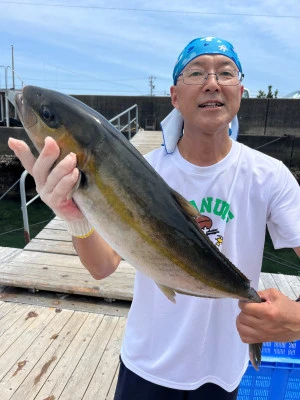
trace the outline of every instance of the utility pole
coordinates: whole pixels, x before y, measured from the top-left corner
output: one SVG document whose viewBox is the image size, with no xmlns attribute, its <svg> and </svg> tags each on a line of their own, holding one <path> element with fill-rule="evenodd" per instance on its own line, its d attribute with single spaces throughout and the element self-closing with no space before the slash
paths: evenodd
<svg viewBox="0 0 300 400">
<path fill-rule="evenodd" d="M 153 80 L 157 78 L 153 76 L 150 76 L 149 79 L 150 92 L 150 96 L 153 96 L 153 91 L 155 87 L 155 86 L 153 82 L 155 81 Z"/>
</svg>

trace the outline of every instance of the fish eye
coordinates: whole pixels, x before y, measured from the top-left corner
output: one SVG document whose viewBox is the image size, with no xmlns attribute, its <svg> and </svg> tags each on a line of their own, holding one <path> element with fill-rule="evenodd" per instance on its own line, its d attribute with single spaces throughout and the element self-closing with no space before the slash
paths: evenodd
<svg viewBox="0 0 300 400">
<path fill-rule="evenodd" d="M 42 110 L 42 116 L 45 121 L 49 121 L 53 119 L 54 117 L 54 116 L 48 108 L 49 107 L 43 107 Z"/>
<path fill-rule="evenodd" d="M 48 126 L 55 127 L 59 124 L 58 123 L 56 116 L 54 112 L 52 112 L 50 108 L 46 106 L 42 106 L 41 111 L 41 116 L 43 120 Z"/>
</svg>

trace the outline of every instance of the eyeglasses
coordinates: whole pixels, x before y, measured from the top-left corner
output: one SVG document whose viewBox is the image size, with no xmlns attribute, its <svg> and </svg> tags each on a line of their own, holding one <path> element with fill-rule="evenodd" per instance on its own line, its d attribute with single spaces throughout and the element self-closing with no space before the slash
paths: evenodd
<svg viewBox="0 0 300 400">
<path fill-rule="evenodd" d="M 224 86 L 235 86 L 239 84 L 245 76 L 241 72 L 234 70 L 227 70 L 221 71 L 217 73 L 209 73 L 203 70 L 192 70 L 186 70 L 179 74 L 178 77 L 182 76 L 183 83 L 187 85 L 204 85 L 207 80 L 209 75 L 215 75 L 218 84 Z"/>
</svg>

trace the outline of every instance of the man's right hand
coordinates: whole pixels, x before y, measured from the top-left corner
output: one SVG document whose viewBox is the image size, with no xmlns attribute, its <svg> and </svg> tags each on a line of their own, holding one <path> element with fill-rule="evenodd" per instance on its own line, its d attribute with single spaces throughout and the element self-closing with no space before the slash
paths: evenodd
<svg viewBox="0 0 300 400">
<path fill-rule="evenodd" d="M 68 222 L 79 221 L 85 218 L 72 199 L 72 191 L 77 182 L 79 175 L 79 171 L 76 167 L 76 155 L 72 152 L 62 160 L 52 169 L 55 162 L 59 156 L 60 150 L 57 144 L 50 136 L 45 139 L 45 145 L 37 160 L 33 155 L 28 145 L 23 141 L 12 138 L 9 139 L 8 144 L 10 148 L 20 160 L 24 167 L 34 178 L 36 185 L 36 189 L 42 199 L 54 212 L 58 216 Z"/>
</svg>

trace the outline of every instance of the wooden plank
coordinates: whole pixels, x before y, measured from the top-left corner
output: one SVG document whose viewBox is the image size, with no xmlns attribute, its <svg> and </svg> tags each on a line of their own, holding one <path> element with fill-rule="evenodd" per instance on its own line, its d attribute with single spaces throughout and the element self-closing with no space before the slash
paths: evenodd
<svg viewBox="0 0 300 400">
<path fill-rule="evenodd" d="M 43 400 L 52 396 L 56 399 L 65 397 L 60 397 L 65 387 L 73 374 L 76 374 L 76 370 L 80 361 L 83 356 L 104 316 L 103 315 L 97 316 L 94 314 L 89 314 L 73 339 L 65 352 L 58 361 L 55 368 L 45 381 L 45 383 L 35 399 L 39 399 Z M 91 375 L 93 370 L 88 371 Z M 90 378 L 87 383 L 89 382 Z"/>
<path fill-rule="evenodd" d="M 265 290 L 265 286 L 261 277 L 260 276 L 258 286 L 258 290 Z"/>
<path fill-rule="evenodd" d="M 261 273 L 260 277 L 261 277 L 263 284 L 266 290 L 267 289 L 272 288 L 276 288 L 278 289 L 277 285 L 272 275 L 273 274 L 265 273 Z"/>
<path fill-rule="evenodd" d="M 295 294 L 295 298 L 296 300 L 299 296 L 300 298 L 300 277 L 298 276 L 288 275 L 285 277 L 292 290 L 293 290 Z"/>
<path fill-rule="evenodd" d="M 37 339 L 28 346 L 25 339 L 23 342 L 24 351 L 22 354 L 22 349 L 19 349 L 18 359 L 12 367 L 1 380 L 2 385 L 4 385 L 4 389 L 1 392 L 1 400 L 7 400 L 11 398 L 13 394 L 17 391 L 21 384 L 23 384 L 22 389 L 22 393 L 25 395 L 24 387 L 27 387 L 23 383 L 32 372 L 36 364 L 40 363 L 41 356 L 45 357 L 44 355 L 52 345 L 55 340 L 55 346 L 58 346 L 57 342 L 65 340 L 61 331 L 65 325 L 74 313 L 74 311 L 68 310 L 61 310 L 58 312 L 51 310 L 54 314 L 54 316 L 39 335 Z M 83 323 L 86 317 L 83 313 L 83 317 L 82 321 L 77 321 Z"/>
<path fill-rule="evenodd" d="M 109 317 L 105 316 L 102 321 L 88 346 L 71 378 L 66 385 L 62 394 L 62 398 L 80 399 L 86 399 L 85 395 L 87 392 L 99 363 L 102 365 L 104 355 L 108 350 L 113 333 L 119 321 L 119 317 Z M 118 342 L 118 351 L 113 358 L 109 359 L 113 365 L 118 362 L 118 357 L 120 349 L 120 342 Z M 101 398 L 105 399 L 105 397 L 95 397 L 91 396 L 86 397 L 90 400 L 95 400 Z M 110 380 L 113 379 L 106 375 L 105 379 Z M 106 382 L 110 387 L 111 382 Z M 100 385 L 103 383 L 99 381 L 98 384 Z M 76 391 L 75 397 L 73 396 Z"/>
<path fill-rule="evenodd" d="M 59 254 L 34 252 L 29 250 L 20 253 L 9 263 L 2 266 L 0 276 L 0 284 L 21 287 L 43 290 L 57 291 L 61 292 L 94 296 L 98 297 L 131 301 L 133 296 L 133 290 L 135 274 L 135 270 L 129 263 L 122 261 L 116 271 L 108 277 L 102 280 L 95 280 L 90 274 L 82 265 L 78 256 Z"/>
<path fill-rule="evenodd" d="M 144 155 L 149 152 L 157 148 L 161 147 L 163 140 L 161 131 L 139 131 L 131 140 L 131 142 L 137 149 L 140 153 Z"/>
<path fill-rule="evenodd" d="M 61 230 L 55 229 L 43 228 L 35 238 L 36 239 L 51 240 L 60 241 L 71 242 L 71 235 L 65 230 Z"/>
<path fill-rule="evenodd" d="M 291 288 L 289 283 L 288 281 L 283 274 L 272 274 L 272 276 L 277 285 L 278 289 L 289 298 L 294 299 L 296 298 L 296 295 L 292 288 Z"/>
<path fill-rule="evenodd" d="M 112 381 L 110 389 L 107 395 L 106 400 L 114 400 L 114 397 L 116 389 L 118 378 L 119 373 L 119 369 L 120 365 L 119 364 L 115 374 L 113 381 Z"/>
<path fill-rule="evenodd" d="M 55 240 L 51 240 L 37 239 L 34 238 L 28 243 L 24 249 L 26 251 L 34 251 L 39 252 L 64 254 L 77 255 L 77 254 L 71 242 Z"/>
<path fill-rule="evenodd" d="M 46 271 L 49 267 L 56 269 L 65 273 L 72 271 L 84 273 L 88 276 L 90 276 L 89 272 L 84 268 L 80 261 L 79 257 L 74 257 L 69 255 L 53 254 L 49 254 L 37 252 L 26 251 L 21 253 L 9 263 L 2 267 L 1 271 L 5 271 L 14 265 L 18 266 L 23 264 L 29 266 L 29 268 L 33 268 L 35 266 L 41 268 Z M 120 273 L 129 274 L 134 274 L 136 269 L 127 262 L 122 260 L 116 271 L 116 274 Z M 0 277 L 0 283 L 1 281 L 1 275 Z"/>
<path fill-rule="evenodd" d="M 49 229 L 62 230 L 66 230 L 65 224 L 63 220 L 58 217 L 54 217 L 45 227 L 44 229 Z"/>
<path fill-rule="evenodd" d="M 40 353 L 40 357 L 30 370 L 26 377 L 22 382 L 22 386 L 19 386 L 11 398 L 13 400 L 34 399 L 54 369 L 56 368 L 59 361 L 68 348 L 84 322 L 87 316 L 83 314 L 85 313 L 75 312 L 67 321 L 61 330 L 59 331 L 59 335 L 52 341 L 44 353 L 42 350 Z M 98 319 L 101 316 L 97 315 Z M 57 326 L 58 330 L 59 326 Z"/>
<path fill-rule="evenodd" d="M 22 251 L 22 249 L 16 248 L 4 247 L 0 247 L 0 264 L 4 264 L 8 262 L 12 259 L 18 254 Z"/>
<path fill-rule="evenodd" d="M 0 349 L 0 356 L 6 349 L 6 343 L 10 343 L 13 340 L 17 339 L 20 334 L 20 329 L 23 328 L 24 320 L 28 314 L 33 308 L 29 305 L 22 305 L 19 307 L 12 307 L 9 313 L 5 313 L 1 320 L 0 329 L 1 344 Z M 33 321 L 28 320 L 27 324 L 29 325 Z"/>
<path fill-rule="evenodd" d="M 27 314 L 26 318 L 22 318 L 23 325 L 17 326 L 15 332 L 8 331 L 6 332 L 11 332 L 11 335 L 3 335 L 4 340 L 1 340 L 0 359 L 0 380 L 2 381 L 7 374 L 12 368 L 16 367 L 20 356 L 26 351 L 39 336 L 44 329 L 46 325 L 50 322 L 54 315 L 54 309 L 47 308 L 35 307 L 31 314 Z"/>
<path fill-rule="evenodd" d="M 6 344 L 6 349 L 0 356 L 1 400 L 44 400 L 49 399 L 96 400 L 109 398 L 113 399 L 118 369 L 120 348 L 125 326 L 126 318 L 122 317 L 76 311 L 72 310 L 41 307 L 34 308 L 36 314 L 26 319 L 29 309 L 18 303 L 15 308 L 19 309 L 19 326 L 13 330 L 10 326 L 5 332 L 10 342 Z M 4 305 L 0 301 L 0 309 Z M 11 334 L 17 331 L 16 336 Z"/>
<path fill-rule="evenodd" d="M 0 320 L 12 310 L 16 305 L 12 303 L 1 301 L 0 304 Z M 2 322 L 3 321 L 0 321 L 0 325 Z"/>
<path fill-rule="evenodd" d="M 125 328 L 125 319 L 120 318 L 117 325 L 101 359 L 101 363 L 99 363 L 87 390 L 84 395 L 83 400 L 100 399 L 105 399 L 110 390 L 111 385 L 114 380 L 119 363 L 118 357 L 120 352 L 121 343 L 123 336 Z"/>
</svg>

